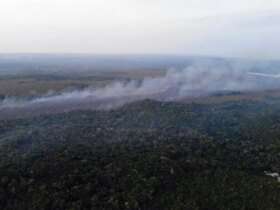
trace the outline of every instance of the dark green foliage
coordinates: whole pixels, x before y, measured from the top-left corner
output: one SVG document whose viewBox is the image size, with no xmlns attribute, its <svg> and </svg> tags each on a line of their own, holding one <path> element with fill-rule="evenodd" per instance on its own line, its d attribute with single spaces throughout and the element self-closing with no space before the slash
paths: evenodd
<svg viewBox="0 0 280 210">
<path fill-rule="evenodd" d="M 239 102 L 214 105 L 183 104 L 146 101 L 131 104 L 117 110 L 107 111 L 78 112 L 18 120 L 0 121 L 0 210 L 33 210 L 44 209 L 48 210 L 109 209 L 123 210 L 154 209 L 190 210 L 259 209 L 280 209 L 280 185 L 275 178 L 265 176 L 264 171 L 280 172 L 280 105 L 277 100 L 261 102 Z"/>
</svg>

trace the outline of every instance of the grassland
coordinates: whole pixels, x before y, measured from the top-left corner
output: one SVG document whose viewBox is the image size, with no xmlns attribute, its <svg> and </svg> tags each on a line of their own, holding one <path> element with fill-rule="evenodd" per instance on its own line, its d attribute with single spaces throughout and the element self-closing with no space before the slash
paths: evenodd
<svg viewBox="0 0 280 210">
<path fill-rule="evenodd" d="M 65 74 L 33 74 L 2 75 L 0 78 L 0 95 L 5 96 L 37 96 L 46 94 L 50 91 L 59 92 L 69 89 L 80 89 L 88 87 L 102 87 L 115 81 L 140 80 L 147 77 L 156 77 L 163 76 L 166 72 L 163 70 L 153 70 L 131 71 L 128 70 L 124 71 L 91 71 L 77 73 Z"/>
</svg>

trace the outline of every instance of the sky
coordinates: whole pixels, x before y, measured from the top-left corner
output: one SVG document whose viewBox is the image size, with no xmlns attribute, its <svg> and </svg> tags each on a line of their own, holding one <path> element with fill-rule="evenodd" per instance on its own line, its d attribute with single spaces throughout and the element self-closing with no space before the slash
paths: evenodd
<svg viewBox="0 0 280 210">
<path fill-rule="evenodd" d="M 279 39 L 280 31 L 280 0 L 274 0 L 0 0 L 0 53 L 20 53 L 24 52 L 37 53 L 81 53 L 110 54 L 178 54 L 224 56 L 231 57 L 262 58 L 280 59 L 280 43 Z"/>
</svg>

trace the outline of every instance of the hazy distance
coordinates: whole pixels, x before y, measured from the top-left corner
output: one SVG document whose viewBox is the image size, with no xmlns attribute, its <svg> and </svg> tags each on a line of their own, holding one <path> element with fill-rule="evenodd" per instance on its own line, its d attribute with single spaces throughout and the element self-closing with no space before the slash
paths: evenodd
<svg viewBox="0 0 280 210">
<path fill-rule="evenodd" d="M 211 0 L 175 0 L 171 1 L 163 0 L 142 1 L 130 0 L 47 0 L 2 0 L 0 4 L 0 39 L 1 53 L 20 53 L 24 52 L 39 53 L 79 53 L 124 54 L 136 53 L 145 54 L 178 54 L 238 57 L 269 59 L 278 59 L 280 52 L 278 37 L 280 33 L 279 23 L 280 19 L 280 2 L 276 0 L 237 0 L 233 1 Z"/>
</svg>

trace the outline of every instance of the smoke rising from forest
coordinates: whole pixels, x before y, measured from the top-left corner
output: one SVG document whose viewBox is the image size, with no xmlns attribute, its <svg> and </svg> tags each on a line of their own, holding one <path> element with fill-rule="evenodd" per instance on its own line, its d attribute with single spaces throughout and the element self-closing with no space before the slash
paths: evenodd
<svg viewBox="0 0 280 210">
<path fill-rule="evenodd" d="M 102 88 L 95 88 L 89 87 L 82 90 L 76 90 L 69 92 L 65 92 L 55 95 L 47 95 L 27 100 L 20 100 L 16 98 L 5 98 L 0 104 L 0 111 L 4 112 L 5 110 L 19 109 L 28 110 L 30 111 L 44 109 L 62 110 L 93 109 L 105 109 L 119 106 L 129 102 L 146 99 L 153 99 L 157 100 L 170 101 L 182 99 L 186 97 L 194 97 L 205 96 L 221 92 L 234 91 L 238 92 L 260 90 L 276 88 L 279 82 L 277 75 L 262 74 L 249 72 L 247 68 L 241 65 L 215 65 L 211 63 L 198 63 L 180 70 L 176 69 L 169 69 L 164 76 L 153 78 L 146 78 L 142 80 L 131 80 L 126 82 L 120 81 L 112 83 Z"/>
</svg>

